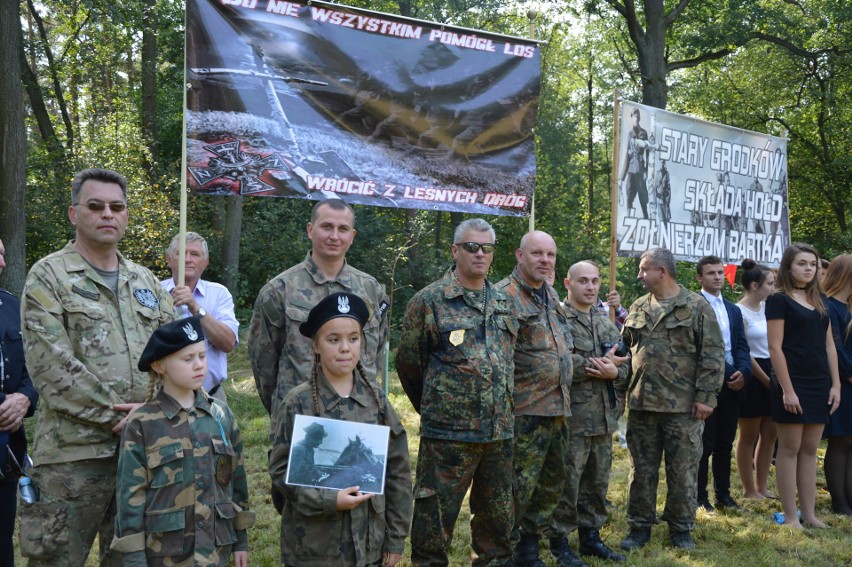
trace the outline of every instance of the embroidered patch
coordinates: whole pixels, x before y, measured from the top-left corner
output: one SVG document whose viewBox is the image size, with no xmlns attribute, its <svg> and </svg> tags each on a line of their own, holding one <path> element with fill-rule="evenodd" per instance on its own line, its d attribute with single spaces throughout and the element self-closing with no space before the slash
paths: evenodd
<svg viewBox="0 0 852 567">
<path fill-rule="evenodd" d="M 190 323 L 188 323 L 182 328 L 185 333 L 187 337 L 190 341 L 196 341 L 198 338 L 198 334 Z"/>
<path fill-rule="evenodd" d="M 350 309 L 349 301 L 348 297 L 344 296 L 338 296 L 338 311 L 343 314 L 349 313 Z"/>
<path fill-rule="evenodd" d="M 144 307 L 151 309 L 155 309 L 159 306 L 159 301 L 152 290 L 145 288 L 140 289 L 134 289 L 133 293 L 138 302 Z"/>
<path fill-rule="evenodd" d="M 231 457 L 227 456 L 221 456 L 217 458 L 216 467 L 216 479 L 219 485 L 224 489 L 226 489 L 232 478 L 232 474 Z"/>
<path fill-rule="evenodd" d="M 465 331 L 464 329 L 455 330 L 450 332 L 449 338 L 449 342 L 454 346 L 458 346 L 463 343 L 464 339 Z"/>
<path fill-rule="evenodd" d="M 379 319 L 382 319 L 387 311 L 389 307 L 389 302 L 385 301 L 382 301 L 379 305 Z"/>
</svg>

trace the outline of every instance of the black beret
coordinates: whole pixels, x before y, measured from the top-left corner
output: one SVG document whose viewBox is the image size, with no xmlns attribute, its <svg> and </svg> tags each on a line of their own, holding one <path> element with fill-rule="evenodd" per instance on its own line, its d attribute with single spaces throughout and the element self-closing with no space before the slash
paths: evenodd
<svg viewBox="0 0 852 567">
<path fill-rule="evenodd" d="M 307 320 L 299 326 L 300 333 L 304 336 L 312 338 L 322 325 L 333 318 L 346 317 L 356 319 L 362 329 L 371 315 L 366 304 L 359 296 L 349 293 L 335 293 L 326 297 L 311 309 Z"/>
<path fill-rule="evenodd" d="M 156 329 L 150 338 L 139 360 L 138 367 L 139 371 L 149 371 L 153 362 L 161 359 L 190 345 L 203 341 L 205 338 L 199 317 L 192 316 L 187 318 L 172 322 Z"/>
</svg>

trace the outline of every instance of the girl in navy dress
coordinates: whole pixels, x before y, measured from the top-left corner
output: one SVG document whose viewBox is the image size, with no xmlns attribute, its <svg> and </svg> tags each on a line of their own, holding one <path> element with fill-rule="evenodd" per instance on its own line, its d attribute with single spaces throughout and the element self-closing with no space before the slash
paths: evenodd
<svg viewBox="0 0 852 567">
<path fill-rule="evenodd" d="M 772 415 L 777 427 L 779 444 L 776 460 L 776 480 L 787 526 L 802 528 L 802 522 L 814 527 L 826 527 L 815 515 L 816 469 L 816 452 L 830 413 L 836 410 L 840 401 L 840 387 L 836 352 L 824 297 L 820 293 L 816 276 L 820 258 L 814 248 L 806 244 L 791 244 L 784 252 L 777 278 L 777 292 L 767 299 L 766 310 L 770 356 L 776 379 L 771 382 L 770 397 Z M 801 514 L 801 523 L 797 516 L 796 497 L 797 489 Z"/>
<path fill-rule="evenodd" d="M 828 443 L 824 464 L 826 483 L 832 499 L 832 506 L 835 512 L 846 515 L 852 515 L 852 314 L 849 309 L 852 305 L 852 254 L 839 256 L 832 261 L 822 282 L 825 291 L 828 296 L 827 305 L 835 345 L 837 353 L 841 387 L 840 394 L 840 405 L 837 411 L 831 415 L 826 431 Z"/>
</svg>

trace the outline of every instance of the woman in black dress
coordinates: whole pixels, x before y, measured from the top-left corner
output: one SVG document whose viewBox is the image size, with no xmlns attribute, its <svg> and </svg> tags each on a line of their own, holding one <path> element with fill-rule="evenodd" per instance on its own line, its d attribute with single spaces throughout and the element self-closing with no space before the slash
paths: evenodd
<svg viewBox="0 0 852 567">
<path fill-rule="evenodd" d="M 825 432 L 828 442 L 824 463 L 824 469 L 827 487 L 832 499 L 832 507 L 836 513 L 852 516 L 852 309 L 852 253 L 837 257 L 832 261 L 822 282 L 825 292 L 828 297 L 827 304 L 838 360 L 841 382 L 841 399 L 839 409 L 832 414 Z"/>
<path fill-rule="evenodd" d="M 815 527 L 826 527 L 815 515 L 816 469 L 816 454 L 825 424 L 840 403 L 840 388 L 837 359 L 829 318 L 816 276 L 820 258 L 814 248 L 806 244 L 792 244 L 784 251 L 776 283 L 778 292 L 768 298 L 766 304 L 770 356 L 776 379 L 771 382 L 770 395 L 772 415 L 777 427 L 779 445 L 776 460 L 776 482 L 787 526 L 803 528 L 797 516 L 796 495 L 798 491 L 802 522 Z"/>
</svg>

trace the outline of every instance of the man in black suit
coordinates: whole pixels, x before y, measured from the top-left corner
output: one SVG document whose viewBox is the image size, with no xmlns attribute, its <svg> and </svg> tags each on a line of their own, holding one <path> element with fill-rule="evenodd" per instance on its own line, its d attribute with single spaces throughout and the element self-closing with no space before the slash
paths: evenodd
<svg viewBox="0 0 852 567">
<path fill-rule="evenodd" d="M 711 416 L 706 420 L 703 435 L 703 452 L 698 469 L 698 506 L 709 512 L 715 510 L 709 501 L 707 489 L 708 475 L 708 462 L 711 456 L 716 506 L 722 509 L 740 510 L 730 493 L 731 457 L 733 444 L 737 429 L 740 401 L 746 381 L 752 379 L 750 352 L 745 335 L 745 330 L 741 311 L 732 303 L 722 297 L 721 293 L 725 280 L 723 260 L 715 256 L 705 256 L 697 263 L 697 280 L 702 286 L 701 292 L 713 308 L 720 326 L 725 346 L 725 380 L 718 397 L 717 407 Z"/>
</svg>

